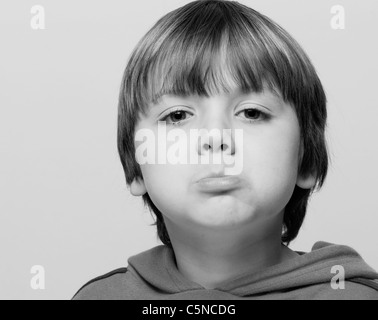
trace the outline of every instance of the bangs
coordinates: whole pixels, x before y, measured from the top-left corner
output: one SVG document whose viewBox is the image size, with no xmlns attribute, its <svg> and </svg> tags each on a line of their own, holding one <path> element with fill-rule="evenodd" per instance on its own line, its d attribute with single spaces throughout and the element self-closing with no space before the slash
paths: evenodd
<svg viewBox="0 0 378 320">
<path fill-rule="evenodd" d="M 146 115 L 148 105 L 157 103 L 162 95 L 169 94 L 180 96 L 196 95 L 208 97 L 215 94 L 228 93 L 237 88 L 243 93 L 260 92 L 267 88 L 287 102 L 295 104 L 305 101 L 307 94 L 303 94 L 313 83 L 310 76 L 315 73 L 309 60 L 304 52 L 291 36 L 273 21 L 250 8 L 240 10 L 241 4 L 236 5 L 231 2 L 206 3 L 204 6 L 199 0 L 196 5 L 186 6 L 173 11 L 158 21 L 140 42 L 139 52 L 135 52 L 129 65 L 132 75 L 129 89 L 135 106 Z M 200 11 L 196 6 L 202 6 Z"/>
<path fill-rule="evenodd" d="M 148 99 L 153 103 L 157 103 L 159 98 L 165 94 L 173 94 L 179 96 L 197 95 L 209 97 L 211 95 L 222 93 L 229 93 L 236 88 L 240 89 L 244 93 L 252 91 L 260 93 L 267 84 L 272 90 L 276 85 L 271 75 L 264 66 L 264 53 L 257 50 L 252 51 L 247 45 L 239 46 L 234 43 L 236 39 L 230 36 L 229 31 L 225 29 L 220 32 L 215 30 L 211 33 L 197 36 L 197 40 L 184 37 L 185 41 L 178 43 L 169 43 L 160 53 L 149 70 L 146 70 L 149 85 L 141 91 L 149 93 Z"/>
</svg>

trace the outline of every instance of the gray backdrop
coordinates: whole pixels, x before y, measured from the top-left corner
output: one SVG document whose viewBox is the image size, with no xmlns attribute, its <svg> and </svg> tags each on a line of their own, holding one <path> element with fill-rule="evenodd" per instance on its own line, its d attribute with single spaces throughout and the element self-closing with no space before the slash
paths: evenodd
<svg viewBox="0 0 378 320">
<path fill-rule="evenodd" d="M 2 0 L 1 4 L 0 33 L 0 241 L 1 250 L 0 277 L 0 299 L 69 299 L 88 279 L 126 265 L 129 256 L 159 244 L 150 214 L 143 209 L 141 199 L 132 197 L 126 187 L 116 148 L 117 97 L 122 73 L 131 50 L 142 36 L 163 14 L 188 2 L 175 0 L 109 1 L 20 1 Z M 378 45 L 376 41 L 378 2 L 374 0 L 354 1 L 350 0 L 274 1 L 240 0 L 245 4 L 269 16 L 289 31 L 306 50 L 317 69 L 328 95 L 329 125 L 328 138 L 332 163 L 324 189 L 312 198 L 304 226 L 291 248 L 308 252 L 315 241 L 321 240 L 349 245 L 357 249 L 370 265 L 378 270 L 377 235 L 378 218 L 376 189 L 378 154 L 378 106 L 377 101 Z M 34 290 L 31 285 L 31 267 L 41 265 L 45 271 L 45 290 Z M 31 8 L 38 4 L 45 8 L 45 30 L 33 30 Z M 333 29 L 330 23 L 333 16 L 330 8 L 341 4 L 345 10 L 345 29 Z"/>
</svg>

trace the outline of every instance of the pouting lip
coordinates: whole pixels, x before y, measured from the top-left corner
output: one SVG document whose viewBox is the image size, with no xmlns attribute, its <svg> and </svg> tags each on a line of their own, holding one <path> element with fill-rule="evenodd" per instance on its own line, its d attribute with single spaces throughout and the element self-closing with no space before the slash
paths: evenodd
<svg viewBox="0 0 378 320">
<path fill-rule="evenodd" d="M 229 192 L 238 189 L 242 187 L 241 180 L 238 176 L 232 175 L 224 176 L 226 175 L 220 176 L 221 175 L 214 176 L 200 179 L 196 184 L 197 190 L 207 193 L 217 193 L 222 192 L 220 193 Z"/>
<path fill-rule="evenodd" d="M 219 171 L 215 171 L 207 172 L 201 175 L 195 182 L 198 183 L 200 181 L 204 179 L 211 178 L 220 178 L 231 177 L 235 177 L 235 175 L 225 175 L 224 170 L 217 170 Z"/>
</svg>

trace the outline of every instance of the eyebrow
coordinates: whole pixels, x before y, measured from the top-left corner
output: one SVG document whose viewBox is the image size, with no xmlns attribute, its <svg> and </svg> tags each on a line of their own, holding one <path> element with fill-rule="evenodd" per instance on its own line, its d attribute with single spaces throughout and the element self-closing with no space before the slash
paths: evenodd
<svg viewBox="0 0 378 320">
<path fill-rule="evenodd" d="M 166 92 L 162 94 L 158 94 L 155 99 L 155 102 L 153 99 L 152 103 L 149 108 L 149 112 L 151 109 L 155 109 L 162 103 L 162 99 L 167 98 L 181 98 L 185 99 L 189 97 L 196 96 L 200 98 L 203 97 L 196 94 L 190 93 L 172 93 Z M 264 90 L 259 92 L 254 91 L 250 90 L 246 92 L 241 92 L 236 90 L 230 94 L 234 94 L 232 95 L 234 96 L 229 99 L 234 100 L 241 96 L 247 96 L 253 94 L 264 94 Z M 275 89 L 273 90 L 267 87 L 268 91 L 267 93 L 272 95 L 273 98 L 277 99 L 277 104 L 282 104 L 280 102 L 286 103 L 285 102 L 281 94 L 276 91 Z"/>
<path fill-rule="evenodd" d="M 185 98 L 195 95 L 192 93 L 176 93 L 172 91 L 170 92 L 159 93 L 152 98 L 152 104 L 158 104 L 162 101 L 160 100 L 166 96 L 176 97 L 181 98 Z"/>
<path fill-rule="evenodd" d="M 165 92 L 161 92 L 155 95 L 152 99 L 152 104 L 156 104 L 160 103 L 162 98 L 166 96 L 170 96 L 174 98 L 176 97 L 179 98 L 187 98 L 191 96 L 197 96 L 197 94 L 191 93 L 181 92 L 167 91 Z M 245 92 L 242 91 L 241 87 L 238 87 L 231 92 L 235 94 L 236 95 L 248 95 L 256 93 L 259 94 L 264 93 L 265 89 L 266 90 L 274 96 L 279 99 L 284 100 L 282 95 L 276 88 L 272 88 L 265 86 L 264 86 L 263 90 L 259 92 L 253 91 L 254 90 L 249 90 Z"/>
</svg>

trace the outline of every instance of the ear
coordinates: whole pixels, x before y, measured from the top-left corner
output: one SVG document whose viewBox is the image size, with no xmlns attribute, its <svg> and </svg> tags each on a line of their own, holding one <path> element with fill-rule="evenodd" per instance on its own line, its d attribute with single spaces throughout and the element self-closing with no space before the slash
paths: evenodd
<svg viewBox="0 0 378 320">
<path fill-rule="evenodd" d="M 130 191 L 132 195 L 137 196 L 142 196 L 147 192 L 143 179 L 138 178 L 134 178 L 130 186 Z"/>
<path fill-rule="evenodd" d="M 306 173 L 308 174 L 302 175 L 298 174 L 296 185 L 301 188 L 304 189 L 309 189 L 315 186 L 316 182 L 316 178 L 315 174 L 311 173 Z M 303 142 L 302 140 L 300 146 L 299 164 L 298 173 L 301 165 L 304 153 L 304 149 Z"/>
<path fill-rule="evenodd" d="M 309 174 L 305 176 L 303 175 L 298 175 L 296 185 L 297 183 L 297 186 L 303 189 L 309 189 L 315 186 L 316 182 L 316 179 L 314 175 L 313 174 Z"/>
</svg>

